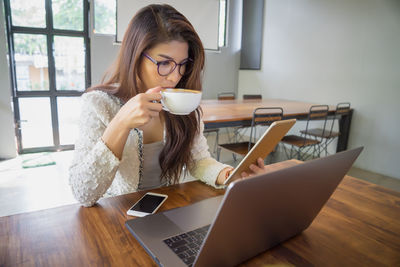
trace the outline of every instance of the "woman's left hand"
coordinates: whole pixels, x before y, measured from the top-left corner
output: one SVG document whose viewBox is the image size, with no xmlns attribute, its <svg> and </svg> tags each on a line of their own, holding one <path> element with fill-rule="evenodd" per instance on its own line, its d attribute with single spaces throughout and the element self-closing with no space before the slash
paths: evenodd
<svg viewBox="0 0 400 267">
<path fill-rule="evenodd" d="M 249 167 L 252 173 L 242 172 L 240 177 L 245 178 L 265 173 L 269 170 L 270 170 L 269 166 L 265 166 L 264 164 L 264 160 L 262 158 L 258 158 L 257 161 L 257 165 L 253 164 L 252 163 Z M 231 172 L 234 169 L 231 167 L 227 167 L 220 172 L 216 182 L 217 185 L 222 185 L 229 176 Z"/>
<path fill-rule="evenodd" d="M 269 170 L 268 166 L 266 166 L 264 165 L 264 161 L 262 158 L 258 158 L 257 161 L 257 165 L 253 164 L 250 165 L 249 168 L 252 172 L 251 173 L 243 172 L 241 174 L 242 178 L 244 178 L 248 177 L 265 173 Z"/>
</svg>

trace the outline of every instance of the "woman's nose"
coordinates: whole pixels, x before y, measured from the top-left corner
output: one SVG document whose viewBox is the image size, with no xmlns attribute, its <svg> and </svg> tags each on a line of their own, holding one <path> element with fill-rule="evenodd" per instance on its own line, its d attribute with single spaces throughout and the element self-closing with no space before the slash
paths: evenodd
<svg viewBox="0 0 400 267">
<path fill-rule="evenodd" d="M 167 77 L 168 80 L 175 83 L 176 84 L 178 83 L 182 76 L 180 75 L 179 70 L 179 66 L 177 66 L 172 73 L 170 73 Z"/>
</svg>

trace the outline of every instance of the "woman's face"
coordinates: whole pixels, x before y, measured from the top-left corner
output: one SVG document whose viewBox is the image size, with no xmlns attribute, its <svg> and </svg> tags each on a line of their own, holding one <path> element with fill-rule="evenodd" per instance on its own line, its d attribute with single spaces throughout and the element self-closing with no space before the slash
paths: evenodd
<svg viewBox="0 0 400 267">
<path fill-rule="evenodd" d="M 165 76 L 159 75 L 157 65 L 148 58 L 142 54 L 142 62 L 140 71 L 141 77 L 140 86 L 140 90 L 144 92 L 149 89 L 159 86 L 166 88 L 174 88 L 178 83 L 182 77 L 179 72 L 179 66 L 176 67 L 173 72 Z M 160 62 L 171 60 L 175 61 L 177 64 L 182 63 L 188 60 L 188 51 L 189 47 L 187 42 L 178 41 L 174 41 L 167 42 L 165 43 L 161 43 L 146 51 L 145 52 L 148 56 L 155 60 L 155 61 Z"/>
</svg>

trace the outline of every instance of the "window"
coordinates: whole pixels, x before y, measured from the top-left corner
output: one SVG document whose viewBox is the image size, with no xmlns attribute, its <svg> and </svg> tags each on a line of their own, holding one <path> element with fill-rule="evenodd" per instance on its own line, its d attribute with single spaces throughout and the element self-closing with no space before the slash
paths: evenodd
<svg viewBox="0 0 400 267">
<path fill-rule="evenodd" d="M 115 35 L 116 31 L 116 1 L 104 0 L 94 0 L 94 33 L 99 34 L 106 34 Z"/>
<path fill-rule="evenodd" d="M 227 18 L 226 14 L 227 8 L 226 0 L 220 0 L 219 20 L 219 25 L 218 42 L 218 46 L 220 47 L 224 47 L 226 44 L 226 24 Z"/>
<path fill-rule="evenodd" d="M 53 26 L 56 29 L 74 30 L 79 31 L 83 31 L 84 23 L 83 0 L 52 0 Z"/>
<path fill-rule="evenodd" d="M 161 2 L 171 5 L 185 16 L 189 20 L 196 30 L 203 44 L 205 49 L 212 50 L 218 50 L 220 47 L 225 45 L 226 12 L 227 2 L 226 0 L 167 0 Z M 149 1 L 137 0 L 117 0 L 117 24 L 116 41 L 121 42 L 124 34 L 133 15 L 141 8 L 149 4 Z"/>
<path fill-rule="evenodd" d="M 45 28 L 46 24 L 45 15 L 46 15 L 45 8 L 45 1 L 11 1 L 10 3 L 13 23 L 11 23 L 15 26 L 20 26 Z"/>
<path fill-rule="evenodd" d="M 72 149 L 75 135 L 80 103 L 77 99 L 90 84 L 90 53 L 88 33 L 88 0 L 4 0 L 10 64 L 14 113 L 18 128 L 16 132 L 18 148 L 18 153 L 23 153 Z"/>
<path fill-rule="evenodd" d="M 47 52 L 47 43 L 46 36 L 41 34 L 36 34 L 16 33 L 13 35 L 14 45 L 14 59 L 16 71 L 17 90 L 22 91 L 49 91 L 48 59 Z"/>
</svg>

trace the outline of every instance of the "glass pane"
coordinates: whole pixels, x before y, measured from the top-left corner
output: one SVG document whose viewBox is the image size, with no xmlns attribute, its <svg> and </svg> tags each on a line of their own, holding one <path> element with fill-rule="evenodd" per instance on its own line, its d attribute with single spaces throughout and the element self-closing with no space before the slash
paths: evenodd
<svg viewBox="0 0 400 267">
<path fill-rule="evenodd" d="M 54 50 L 56 73 L 56 84 L 57 90 L 72 90 L 85 91 L 85 55 L 84 42 L 83 38 L 79 37 L 70 37 L 56 36 L 54 39 Z"/>
<path fill-rule="evenodd" d="M 95 0 L 95 5 L 94 9 L 95 13 L 95 27 L 94 31 L 95 33 L 104 34 L 110 34 L 115 35 L 116 31 L 116 1 L 104 0 Z"/>
<path fill-rule="evenodd" d="M 23 149 L 28 148 L 49 146 L 53 146 L 52 124 L 51 117 L 50 98 L 35 97 L 33 98 L 19 98 L 19 108 L 20 112 L 21 128 L 22 145 Z"/>
<path fill-rule="evenodd" d="M 78 125 L 81 108 L 81 97 L 57 97 L 58 116 L 59 126 L 60 145 L 74 144 L 77 137 L 78 131 Z"/>
<path fill-rule="evenodd" d="M 220 0 L 220 4 L 219 21 L 219 38 L 218 36 L 219 47 L 224 47 L 225 45 L 225 41 L 226 17 L 226 0 Z"/>
<path fill-rule="evenodd" d="M 56 29 L 61 29 L 72 30 L 83 31 L 83 0 L 52 0 L 53 22 L 53 27 Z"/>
<path fill-rule="evenodd" d="M 11 0 L 10 3 L 12 22 L 13 25 L 16 26 L 37 27 L 44 28 L 46 27 L 45 14 L 45 0 L 27 1 L 15 0 Z"/>
<path fill-rule="evenodd" d="M 17 89 L 20 91 L 30 91 L 37 90 L 41 91 L 45 90 L 49 90 L 48 60 L 47 55 L 47 44 L 45 35 L 23 34 L 14 34 L 14 52 L 16 69 Z"/>
</svg>

